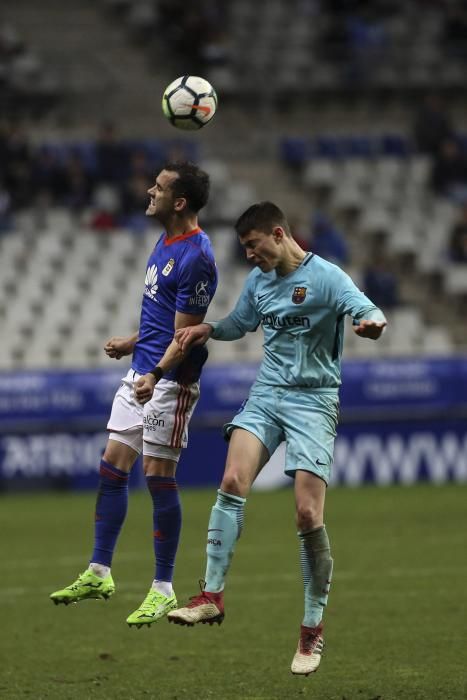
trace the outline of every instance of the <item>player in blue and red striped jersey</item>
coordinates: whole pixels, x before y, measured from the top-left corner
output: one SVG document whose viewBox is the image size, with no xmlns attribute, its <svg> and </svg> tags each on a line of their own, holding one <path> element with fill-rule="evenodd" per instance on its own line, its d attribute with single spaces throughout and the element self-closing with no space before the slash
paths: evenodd
<svg viewBox="0 0 467 700">
<path fill-rule="evenodd" d="M 148 191 L 150 199 L 146 214 L 155 217 L 165 229 L 148 260 L 139 329 L 132 337 L 112 337 L 105 346 L 106 355 L 116 359 L 132 354 L 132 364 L 115 396 L 108 425 L 110 435 L 100 466 L 100 480 L 97 498 L 94 547 L 89 566 L 74 583 L 50 595 L 55 604 L 75 602 L 88 598 L 108 598 L 116 591 L 111 572 L 112 555 L 127 512 L 129 474 L 138 456 L 143 452 L 143 467 L 153 504 L 153 528 L 156 565 L 154 580 L 143 604 L 127 618 L 128 625 L 152 624 L 178 605 L 172 585 L 175 560 L 181 527 L 181 510 L 175 475 L 181 451 L 187 444 L 189 422 L 199 397 L 199 379 L 208 352 L 201 346 L 184 353 L 173 339 L 175 331 L 201 322 L 217 287 L 217 272 L 210 240 L 198 225 L 198 212 L 207 203 L 209 192 L 209 176 L 195 165 L 188 163 L 169 163 L 158 173 L 154 186 Z"/>
</svg>

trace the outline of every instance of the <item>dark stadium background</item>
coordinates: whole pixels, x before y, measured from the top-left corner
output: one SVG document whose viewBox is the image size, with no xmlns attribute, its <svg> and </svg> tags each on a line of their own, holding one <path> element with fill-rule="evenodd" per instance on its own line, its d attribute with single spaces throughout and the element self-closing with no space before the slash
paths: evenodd
<svg viewBox="0 0 467 700">
<path fill-rule="evenodd" d="M 465 648 L 465 483 L 467 479 L 467 92 L 467 6 L 456 0 L 201 0 L 192 3 L 175 0 L 4 0 L 0 9 L 0 512 L 5 534 L 0 602 L 5 608 L 1 697 L 176 697 L 277 698 L 314 693 L 321 698 L 465 698 L 467 687 L 461 649 Z M 214 319 L 229 312 L 248 270 L 232 231 L 234 219 L 252 202 L 269 198 L 284 209 L 301 244 L 343 267 L 389 317 L 389 330 L 378 343 L 356 338 L 347 327 L 343 368 L 342 411 L 327 518 L 336 553 L 336 576 L 328 615 L 329 651 L 318 676 L 305 682 L 287 676 L 301 600 L 291 498 L 278 453 L 257 484 L 266 492 L 251 495 L 244 538 L 232 575 L 232 610 L 222 630 L 160 631 L 143 636 L 127 635 L 120 621 L 144 587 L 150 566 L 149 512 L 138 469 L 133 473 L 133 501 L 115 570 L 121 581 L 121 602 L 55 611 L 46 599 L 60 577 L 73 576 L 86 559 L 91 537 L 93 490 L 112 395 L 127 365 L 106 359 L 102 347 L 109 335 L 125 335 L 137 327 L 147 257 L 159 232 L 144 216 L 147 189 L 158 167 L 169 158 L 191 158 L 207 169 L 212 179 L 211 201 L 200 217 L 214 244 L 221 282 L 209 316 Z M 261 355 L 260 333 L 233 343 L 211 343 L 200 403 L 191 429 L 191 444 L 179 467 L 185 511 L 184 537 L 177 570 L 179 597 L 190 594 L 203 572 L 204 528 L 226 452 L 220 429 L 246 396 Z M 219 111 L 207 128 L 193 134 L 175 130 L 163 117 L 160 104 L 164 86 L 181 74 L 203 75 L 216 87 Z"/>
</svg>

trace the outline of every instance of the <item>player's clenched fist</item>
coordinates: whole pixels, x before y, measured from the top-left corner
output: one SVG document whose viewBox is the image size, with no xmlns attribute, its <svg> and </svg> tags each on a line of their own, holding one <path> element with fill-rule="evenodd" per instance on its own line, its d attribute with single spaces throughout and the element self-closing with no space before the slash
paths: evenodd
<svg viewBox="0 0 467 700">
<path fill-rule="evenodd" d="M 359 321 L 358 325 L 353 325 L 353 330 L 358 336 L 373 339 L 375 340 L 379 338 L 388 322 L 384 321 L 379 322 L 371 320 L 363 320 L 363 319 Z"/>
<path fill-rule="evenodd" d="M 104 347 L 105 353 L 111 358 L 120 359 L 124 356 L 131 354 L 133 351 L 135 343 L 135 339 L 132 335 L 128 337 L 113 337 L 109 339 Z"/>
<path fill-rule="evenodd" d="M 156 379 L 154 375 L 149 373 L 142 376 L 135 382 L 134 386 L 135 396 L 139 403 L 144 404 L 150 400 L 153 396 L 154 390 L 156 383 Z"/>
</svg>

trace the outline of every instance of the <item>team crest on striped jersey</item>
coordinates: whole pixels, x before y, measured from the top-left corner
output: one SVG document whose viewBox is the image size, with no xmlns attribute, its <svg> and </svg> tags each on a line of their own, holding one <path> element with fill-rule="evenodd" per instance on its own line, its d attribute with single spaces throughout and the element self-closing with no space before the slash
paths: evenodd
<svg viewBox="0 0 467 700">
<path fill-rule="evenodd" d="M 167 276 L 169 275 L 174 266 L 175 262 L 174 258 L 170 258 L 166 265 L 163 269 L 162 271 L 162 275 Z"/>
<path fill-rule="evenodd" d="M 293 303 L 297 304 L 301 304 L 305 300 L 307 292 L 307 288 L 306 287 L 302 287 L 296 286 L 298 287 L 295 287 L 292 295 L 292 299 Z"/>
</svg>

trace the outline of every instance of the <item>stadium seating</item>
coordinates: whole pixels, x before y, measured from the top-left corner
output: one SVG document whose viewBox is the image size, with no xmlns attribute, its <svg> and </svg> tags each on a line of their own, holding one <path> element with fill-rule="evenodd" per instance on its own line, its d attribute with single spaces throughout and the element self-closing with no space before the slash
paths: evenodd
<svg viewBox="0 0 467 700">
<path fill-rule="evenodd" d="M 410 262 L 413 270 L 407 278 L 403 264 L 398 277 L 406 288 L 401 311 L 393 311 L 391 331 L 377 344 L 360 341 L 350 330 L 346 335 L 346 351 L 349 356 L 384 355 L 443 352 L 455 347 L 442 317 L 431 314 L 429 288 L 425 299 L 416 291 L 436 275 L 446 302 L 453 299 L 453 306 L 467 294 L 467 276 L 464 264 L 449 264 L 447 250 L 449 234 L 459 208 L 448 200 L 434 197 L 429 187 L 430 163 L 426 156 L 414 154 L 407 139 L 391 132 L 374 136 L 330 135 L 299 141 L 303 161 L 297 184 L 310 208 L 318 201 L 331 220 L 340 221 L 351 248 L 350 273 L 359 284 L 365 251 L 372 242 L 383 244 L 394 261 Z M 109 334 L 123 335 L 137 328 L 146 261 L 158 231 L 151 229 L 137 235 L 126 229 L 114 229 L 103 235 L 86 227 L 93 210 L 84 211 L 78 221 L 65 207 L 52 207 L 41 212 L 21 209 L 15 216 L 16 230 L 0 237 L 1 316 L 6 337 L 1 368 L 45 366 L 53 367 L 109 365 L 101 347 Z M 246 272 L 231 225 L 238 213 L 256 199 L 254 182 L 233 176 L 227 161 L 210 158 L 201 163 L 212 176 L 213 193 L 202 219 L 213 240 L 222 283 L 212 305 L 210 315 L 218 318 L 228 313 L 240 291 Z M 257 359 L 261 354 L 260 334 L 249 334 L 245 340 L 212 348 L 212 358 Z M 79 142 L 89 164 L 95 163 L 93 143 Z M 141 145 L 160 155 L 170 144 L 147 142 Z M 76 145 L 56 144 L 63 157 Z M 281 163 L 290 152 L 286 141 L 280 146 Z"/>
</svg>

